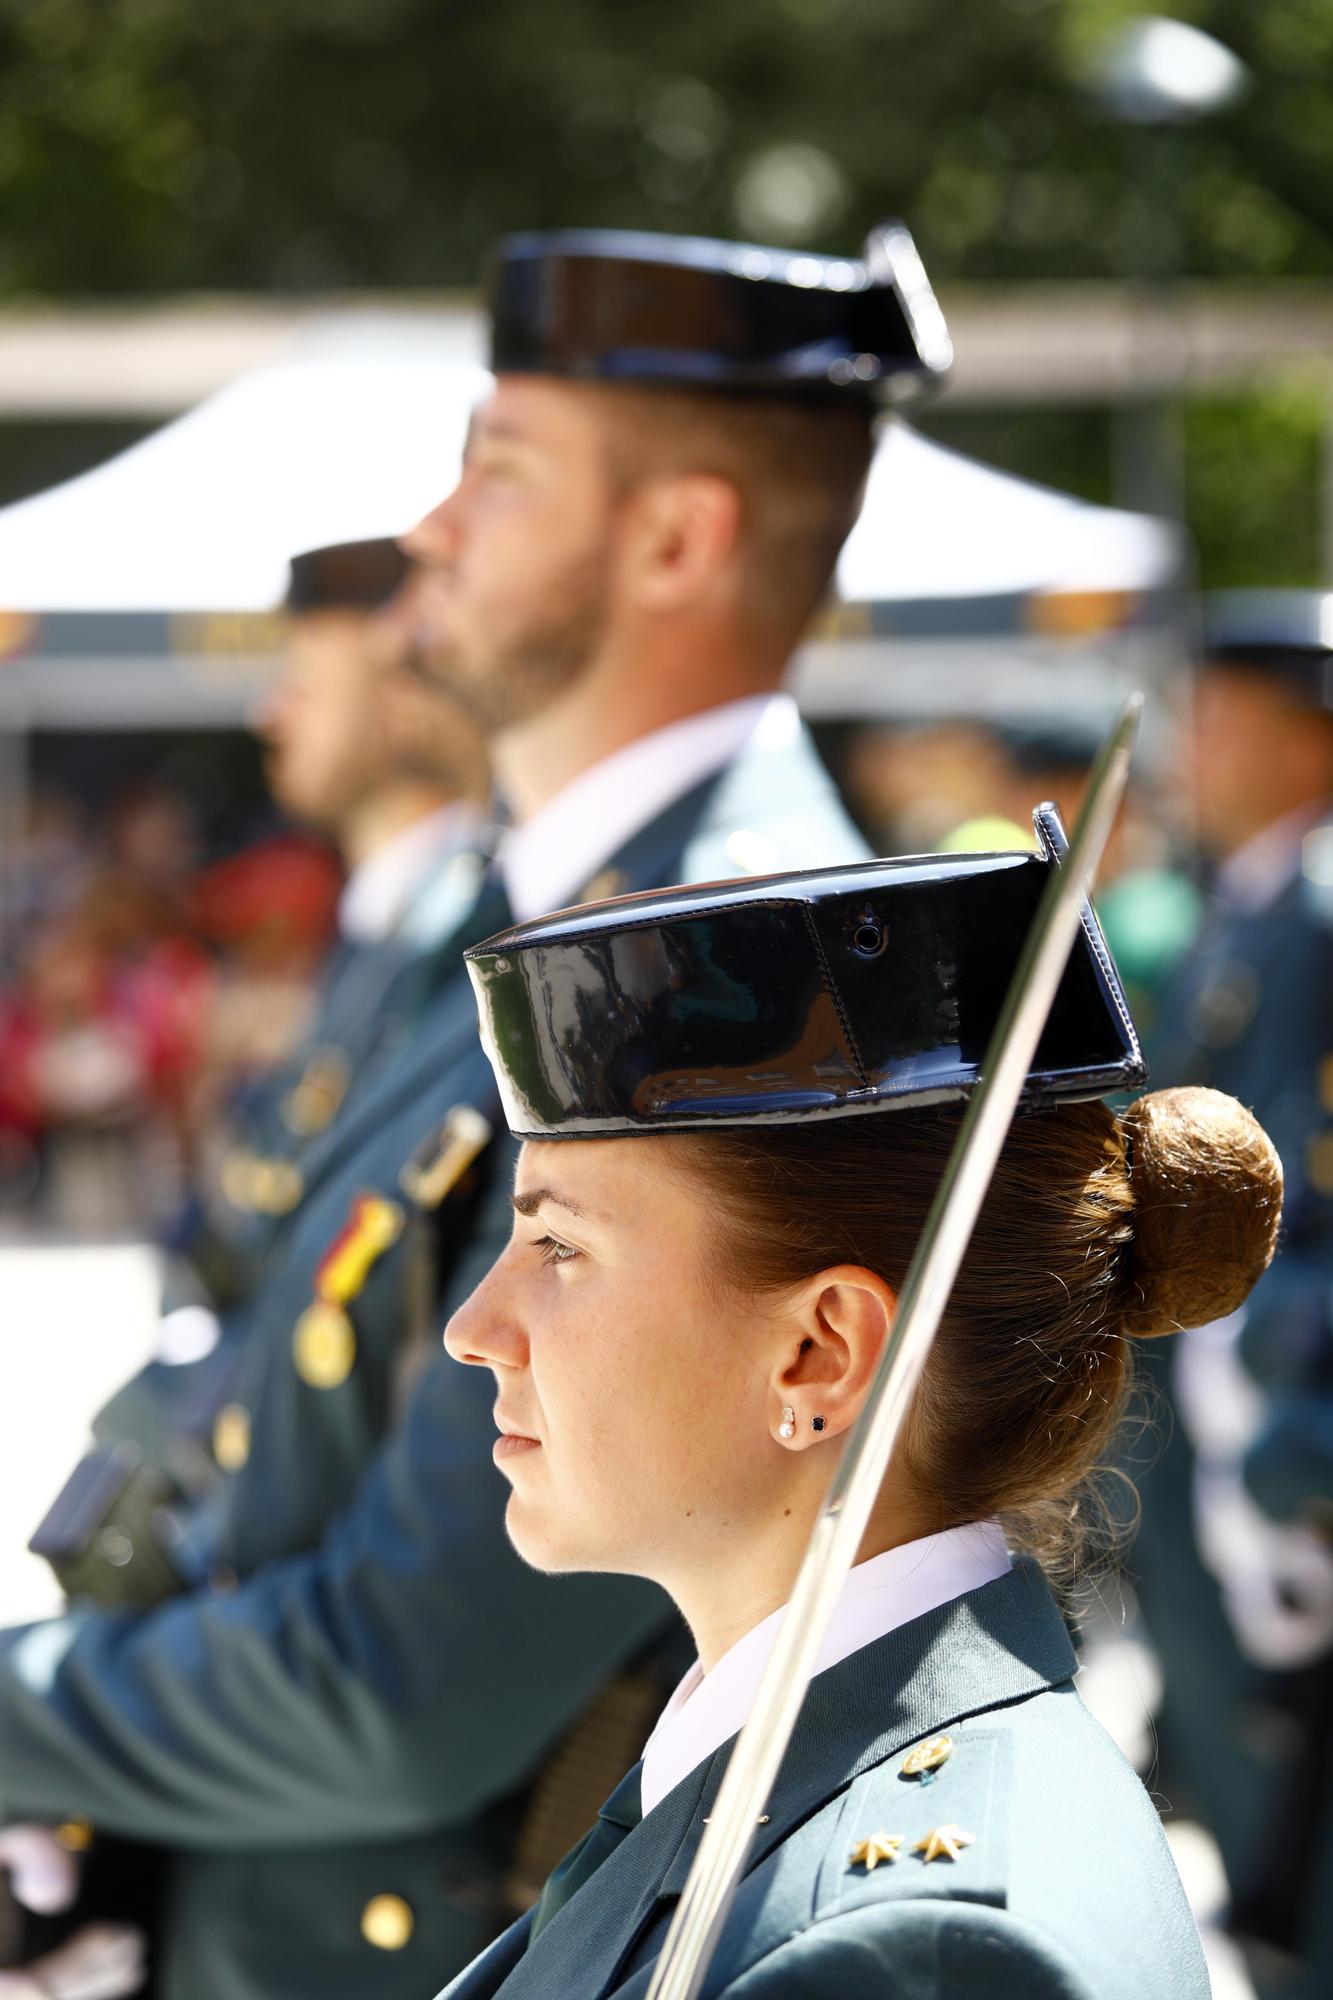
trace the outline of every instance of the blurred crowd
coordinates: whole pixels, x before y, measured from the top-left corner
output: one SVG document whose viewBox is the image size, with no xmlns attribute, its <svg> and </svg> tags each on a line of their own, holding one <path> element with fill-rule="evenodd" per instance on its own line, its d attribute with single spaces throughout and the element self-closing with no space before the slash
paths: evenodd
<svg viewBox="0 0 1333 2000">
<path fill-rule="evenodd" d="M 283 1052 L 298 1031 L 314 976 L 333 933 L 341 873 L 330 847 L 305 832 L 260 829 L 235 852 L 210 854 L 190 799 L 166 782 L 148 781 L 114 792 L 105 808 L 88 807 L 63 789 L 34 788 L 8 872 L 4 933 L 9 946 L 0 983 L 0 1214 L 66 1231 L 119 1231 L 159 1227 L 176 1201 L 208 1129 Z"/>
</svg>

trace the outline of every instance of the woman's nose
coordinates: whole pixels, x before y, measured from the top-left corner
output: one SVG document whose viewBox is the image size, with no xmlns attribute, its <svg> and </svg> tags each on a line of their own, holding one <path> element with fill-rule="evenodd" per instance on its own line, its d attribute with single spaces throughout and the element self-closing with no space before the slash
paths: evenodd
<svg viewBox="0 0 1333 2000">
<path fill-rule="evenodd" d="M 447 1322 L 443 1337 L 446 1350 L 457 1362 L 496 1369 L 520 1367 L 526 1362 L 527 1340 L 506 1296 L 507 1288 L 502 1279 L 503 1257 Z"/>
</svg>

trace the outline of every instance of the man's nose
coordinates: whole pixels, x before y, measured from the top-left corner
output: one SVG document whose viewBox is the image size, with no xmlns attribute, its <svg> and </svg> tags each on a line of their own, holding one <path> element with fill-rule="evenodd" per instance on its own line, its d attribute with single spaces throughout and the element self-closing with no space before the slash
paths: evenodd
<svg viewBox="0 0 1333 2000">
<path fill-rule="evenodd" d="M 462 497 L 466 480 L 465 475 L 446 496 L 400 539 L 400 545 L 407 555 L 427 565 L 437 566 L 449 563 L 456 553 L 460 533 Z"/>
</svg>

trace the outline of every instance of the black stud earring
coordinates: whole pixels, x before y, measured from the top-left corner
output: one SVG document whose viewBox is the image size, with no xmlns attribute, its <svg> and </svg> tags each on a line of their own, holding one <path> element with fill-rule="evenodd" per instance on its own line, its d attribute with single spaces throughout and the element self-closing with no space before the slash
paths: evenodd
<svg viewBox="0 0 1333 2000">
<path fill-rule="evenodd" d="M 823 1432 L 826 1426 L 826 1418 L 822 1415 L 818 1415 L 811 1418 L 811 1426 L 813 1431 L 818 1433 Z"/>
</svg>

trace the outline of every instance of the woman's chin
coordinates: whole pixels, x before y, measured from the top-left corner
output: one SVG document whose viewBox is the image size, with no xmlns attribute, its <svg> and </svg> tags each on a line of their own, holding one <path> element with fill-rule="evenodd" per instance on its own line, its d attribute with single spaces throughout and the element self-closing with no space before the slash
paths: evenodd
<svg viewBox="0 0 1333 2000">
<path fill-rule="evenodd" d="M 517 1495 L 511 1495 L 506 1512 L 506 1529 L 510 1542 L 519 1555 L 529 1566 L 544 1572 L 556 1574 L 578 1569 L 581 1565 L 562 1547 L 562 1539 L 549 1518 L 543 1511 L 523 1502 Z"/>
<path fill-rule="evenodd" d="M 506 1513 L 506 1530 L 511 1544 L 522 1559 L 533 1568 L 552 1575 L 604 1571 L 617 1566 L 608 1562 L 606 1549 L 594 1549 L 562 1528 L 549 1512 L 514 1494 L 510 1498 Z"/>
</svg>

